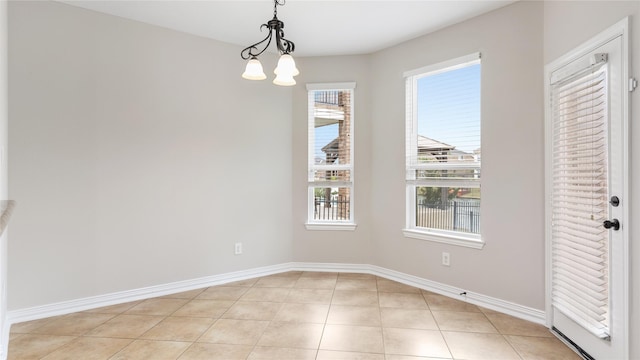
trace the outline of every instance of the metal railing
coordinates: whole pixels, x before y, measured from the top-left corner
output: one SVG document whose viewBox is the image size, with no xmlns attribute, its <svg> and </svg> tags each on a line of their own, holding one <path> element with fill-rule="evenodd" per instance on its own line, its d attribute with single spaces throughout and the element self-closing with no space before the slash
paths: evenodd
<svg viewBox="0 0 640 360">
<path fill-rule="evenodd" d="M 476 200 L 451 200 L 453 201 L 429 203 L 425 202 L 416 204 L 416 226 L 443 230 L 458 231 L 477 234 L 480 234 L 480 202 Z"/>
<path fill-rule="evenodd" d="M 318 103 L 326 104 L 331 105 L 341 105 L 340 92 L 341 91 L 316 91 L 315 94 L 315 102 Z"/>
<path fill-rule="evenodd" d="M 350 216 L 349 214 L 350 210 L 350 202 L 349 197 L 343 196 L 333 196 L 329 199 L 322 197 L 314 197 L 314 220 L 349 220 Z"/>
</svg>

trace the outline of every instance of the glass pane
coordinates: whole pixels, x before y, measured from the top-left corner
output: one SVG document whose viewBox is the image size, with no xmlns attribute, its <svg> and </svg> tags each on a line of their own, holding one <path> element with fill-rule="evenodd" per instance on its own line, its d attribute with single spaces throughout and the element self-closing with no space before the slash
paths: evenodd
<svg viewBox="0 0 640 360">
<path fill-rule="evenodd" d="M 447 169 L 441 170 L 416 170 L 416 179 L 444 179 L 442 178 L 450 179 L 463 180 L 476 179 L 480 179 L 480 168 L 472 168 L 470 169 L 448 170 Z"/>
<path fill-rule="evenodd" d="M 426 228 L 463 232 L 476 234 L 480 234 L 480 188 L 427 187 L 416 187 L 416 226 Z"/>
<path fill-rule="evenodd" d="M 345 187 L 333 188 L 320 188 L 316 187 L 314 190 L 314 220 L 350 220 L 350 189 Z"/>
<path fill-rule="evenodd" d="M 351 90 L 332 91 L 313 91 L 314 102 L 313 106 L 314 120 L 314 127 L 313 131 L 315 164 L 320 165 L 343 164 L 349 164 L 351 160 Z"/>
<path fill-rule="evenodd" d="M 480 84 L 481 66 L 478 62 L 467 66 L 422 77 L 417 80 L 417 147 L 417 162 L 422 163 L 479 164 L 481 155 L 480 122 Z M 442 174 L 432 173 L 436 177 L 443 177 Z"/>
<path fill-rule="evenodd" d="M 350 170 L 313 170 L 314 177 L 311 181 L 350 181 Z"/>
</svg>

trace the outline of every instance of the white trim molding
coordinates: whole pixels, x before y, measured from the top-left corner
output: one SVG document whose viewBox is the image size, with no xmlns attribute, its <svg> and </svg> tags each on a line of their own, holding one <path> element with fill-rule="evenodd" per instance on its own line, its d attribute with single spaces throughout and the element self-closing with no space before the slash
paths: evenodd
<svg viewBox="0 0 640 360">
<path fill-rule="evenodd" d="M 161 296 L 212 286 L 290 271 L 342 272 L 347 273 L 366 273 L 398 282 L 496 311 L 539 324 L 544 325 L 546 319 L 544 311 L 466 290 L 382 267 L 366 264 L 322 263 L 292 262 L 217 275 L 114 293 L 61 302 L 23 309 L 8 311 L 8 320 L 10 324 L 39 319 L 82 311 L 107 306 Z"/>
<path fill-rule="evenodd" d="M 421 289 L 442 295 L 506 314 L 542 325 L 546 325 L 546 315 L 544 311 L 532 308 L 511 302 L 440 283 L 404 273 L 373 265 L 363 264 L 319 263 L 291 263 L 291 270 L 327 272 L 362 273 L 371 274 Z"/>
<path fill-rule="evenodd" d="M 10 324 L 67 314 L 96 308 L 152 298 L 202 288 L 213 286 L 290 271 L 291 266 L 285 263 L 276 265 L 257 268 L 211 276 L 176 282 L 119 292 L 50 304 L 23 309 L 9 311 L 7 317 Z"/>
<path fill-rule="evenodd" d="M 476 249 L 482 249 L 486 243 L 478 236 L 476 237 L 466 237 L 462 235 L 453 234 L 453 231 L 448 234 L 443 234 L 444 231 L 439 232 L 435 231 L 420 230 L 414 229 L 403 229 L 403 235 L 408 238 L 423 240 L 454 245 Z"/>
<path fill-rule="evenodd" d="M 354 133 L 355 129 L 355 82 L 342 82 L 340 83 L 313 83 L 307 84 L 308 98 L 308 115 L 307 124 L 308 128 L 307 179 L 307 220 L 305 224 L 306 230 L 323 230 L 354 231 L 356 226 L 355 221 L 354 206 L 356 202 L 355 189 L 354 154 L 356 146 Z M 316 199 L 315 189 L 338 189 L 338 195 L 346 189 L 346 203 L 338 207 L 343 209 L 346 204 L 347 219 L 319 219 L 319 204 Z M 340 142 L 339 156 L 330 162 L 318 163 L 317 150 L 326 141 L 326 146 L 335 142 L 334 135 L 341 139 L 345 134 L 332 135 L 323 131 L 317 133 L 316 128 L 325 126 L 337 126 L 336 131 L 346 131 L 346 147 L 342 149 L 342 142 Z M 316 97 L 317 92 L 334 91 L 343 95 L 348 94 L 349 101 L 341 104 L 342 114 L 335 109 L 319 107 Z M 337 178 L 332 178 L 328 174 L 337 174 Z M 344 214 L 338 211 L 338 215 L 342 218 Z M 321 178 L 317 174 L 324 174 Z M 346 176 L 338 175 L 340 172 Z"/>
<path fill-rule="evenodd" d="M 336 83 L 312 83 L 306 84 L 306 88 L 308 91 L 323 90 L 341 90 L 348 89 L 352 90 L 356 88 L 356 82 L 338 82 Z"/>
<path fill-rule="evenodd" d="M 357 226 L 355 223 L 305 223 L 305 228 L 308 230 L 314 230 L 335 231 L 355 231 Z"/>
<path fill-rule="evenodd" d="M 474 53 L 458 57 L 453 59 L 449 59 L 438 63 L 425 66 L 417 69 L 406 71 L 402 75 L 406 78 L 407 77 L 426 74 L 430 74 L 431 75 L 458 68 L 463 66 L 471 62 L 479 61 L 481 58 L 481 53 L 479 52 Z"/>
</svg>

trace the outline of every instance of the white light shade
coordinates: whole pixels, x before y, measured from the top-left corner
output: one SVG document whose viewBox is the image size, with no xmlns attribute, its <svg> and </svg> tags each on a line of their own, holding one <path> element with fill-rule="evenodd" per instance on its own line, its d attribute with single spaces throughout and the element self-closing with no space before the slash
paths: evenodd
<svg viewBox="0 0 640 360">
<path fill-rule="evenodd" d="M 258 59 L 255 57 L 248 61 L 245 71 L 242 75 L 243 78 L 250 80 L 262 80 L 266 79 L 266 75 L 264 73 L 263 68 L 261 64 Z"/>
<path fill-rule="evenodd" d="M 288 75 L 280 73 L 278 73 L 276 77 L 273 81 L 274 84 L 282 86 L 292 86 L 296 84 L 296 82 L 293 77 L 292 75 Z"/>
<path fill-rule="evenodd" d="M 287 76 L 295 76 L 299 75 L 299 71 L 296 66 L 295 62 L 292 56 L 288 54 L 283 54 L 280 58 L 277 66 L 274 72 L 277 76 L 281 74 Z"/>
</svg>

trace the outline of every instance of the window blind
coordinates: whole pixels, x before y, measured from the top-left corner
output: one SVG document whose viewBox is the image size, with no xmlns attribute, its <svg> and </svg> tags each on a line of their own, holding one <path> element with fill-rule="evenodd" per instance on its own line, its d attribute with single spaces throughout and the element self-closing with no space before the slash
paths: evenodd
<svg viewBox="0 0 640 360">
<path fill-rule="evenodd" d="M 608 216 L 607 67 L 602 63 L 552 84 L 551 95 L 553 125 L 552 146 L 552 228 L 551 232 L 552 254 L 552 306 L 598 337 L 606 339 L 609 335 L 609 291 L 608 287 L 609 265 L 609 232 L 602 225 Z"/>
<path fill-rule="evenodd" d="M 351 90 L 317 90 L 309 92 L 309 103 L 314 105 L 309 107 L 309 118 L 313 119 L 309 126 L 309 176 L 308 181 L 317 186 L 347 186 L 351 184 L 352 157 L 351 134 L 351 116 L 350 112 L 351 102 Z"/>
<path fill-rule="evenodd" d="M 406 110 L 408 121 L 406 130 L 407 182 L 414 185 L 477 188 L 480 184 L 481 154 L 480 131 L 480 63 L 479 54 L 474 54 L 469 56 L 408 73 L 406 84 Z"/>
<path fill-rule="evenodd" d="M 353 201 L 353 91 L 356 83 L 335 83 L 333 84 L 308 84 L 308 196 L 308 223 L 351 223 L 353 219 L 352 205 Z"/>
<path fill-rule="evenodd" d="M 441 242 L 449 242 L 477 247 L 481 239 L 480 223 L 481 211 L 480 201 L 481 155 L 481 62 L 479 52 L 417 69 L 405 72 L 406 96 L 406 197 L 407 211 L 405 236 Z"/>
</svg>

